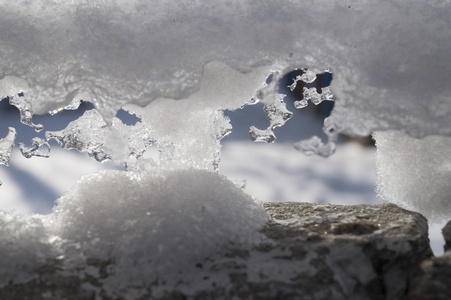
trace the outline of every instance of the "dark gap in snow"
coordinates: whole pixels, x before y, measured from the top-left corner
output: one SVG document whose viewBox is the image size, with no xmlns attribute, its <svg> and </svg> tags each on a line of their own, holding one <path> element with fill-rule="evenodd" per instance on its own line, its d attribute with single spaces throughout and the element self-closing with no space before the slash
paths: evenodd
<svg viewBox="0 0 451 300">
<path fill-rule="evenodd" d="M 116 117 L 121 120 L 123 124 L 130 126 L 134 126 L 136 123 L 141 122 L 141 118 L 137 117 L 135 114 L 131 114 L 125 110 L 123 109 L 121 109 L 117 112 Z"/>
<path fill-rule="evenodd" d="M 266 84 L 270 84 L 272 82 L 273 74 L 271 74 L 267 77 L 266 82 Z"/>
<path fill-rule="evenodd" d="M 303 87 L 316 87 L 317 92 L 321 92 L 321 88 L 328 87 L 332 80 L 332 74 L 327 72 L 321 74 L 317 74 L 316 80 L 310 84 L 299 81 L 295 90 L 291 91 L 288 87 L 296 76 L 304 74 L 303 70 L 295 70 L 288 73 L 280 79 L 279 83 L 278 92 L 286 95 L 285 100 L 286 106 L 289 111 L 293 112 L 293 116 L 284 126 L 273 129 L 277 138 L 276 142 L 283 142 L 292 143 L 303 139 L 307 139 L 315 135 L 320 136 L 324 136 L 322 130 L 324 118 L 328 117 L 333 107 L 334 102 L 330 101 L 324 101 L 317 105 L 311 103 L 306 107 L 302 109 L 295 109 L 293 102 L 302 99 Z M 255 105 L 250 105 L 234 111 L 225 111 L 224 114 L 231 119 L 231 123 L 233 127 L 232 133 L 223 139 L 223 143 L 232 140 L 249 140 L 249 127 L 254 126 L 261 129 L 267 128 L 269 123 L 263 110 L 263 104 L 259 103 Z M 272 73 L 266 80 L 267 85 L 271 83 L 273 76 Z"/>
<path fill-rule="evenodd" d="M 299 100 L 303 100 L 303 88 L 316 88 L 317 93 L 321 93 L 321 89 L 330 86 L 333 79 L 333 73 L 325 72 L 320 74 L 316 74 L 316 79 L 311 83 L 306 83 L 301 80 L 297 82 L 296 88 L 292 92 L 289 87 L 293 82 L 294 78 L 298 76 L 302 76 L 305 72 L 303 70 L 297 69 L 290 72 L 285 75 L 280 79 L 279 84 L 279 93 L 288 95 L 285 100 L 288 110 L 295 111 L 301 111 L 294 108 L 293 102 Z M 314 113 L 321 117 L 325 118 L 329 116 L 334 106 L 334 101 L 324 101 L 319 104 L 315 106 L 315 105 L 309 102 L 309 106 L 314 106 Z"/>
<path fill-rule="evenodd" d="M 58 131 L 64 129 L 71 122 L 77 119 L 84 114 L 85 111 L 93 109 L 94 107 L 90 102 L 82 102 L 77 110 L 63 110 L 52 116 L 50 114 L 38 115 L 33 115 L 33 122 L 37 124 L 41 124 L 45 127 L 41 132 L 37 132 L 31 127 L 21 123 L 19 110 L 14 106 L 9 104 L 9 96 L 0 100 L 0 139 L 8 134 L 8 127 L 14 127 L 17 132 L 16 144 L 20 142 L 25 144 L 27 147 L 31 145 L 32 138 L 37 137 L 45 139 L 45 131 Z M 52 140 L 49 144 L 56 145 L 56 142 Z"/>
</svg>

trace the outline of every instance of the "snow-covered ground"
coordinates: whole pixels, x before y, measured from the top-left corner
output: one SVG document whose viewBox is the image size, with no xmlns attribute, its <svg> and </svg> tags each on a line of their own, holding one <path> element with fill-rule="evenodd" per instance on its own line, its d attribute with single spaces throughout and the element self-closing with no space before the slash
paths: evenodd
<svg viewBox="0 0 451 300">
<path fill-rule="evenodd" d="M 297 140 L 309 137 L 313 134 L 321 134 L 321 118 L 315 115 L 312 108 L 301 111 L 295 111 L 295 116 L 284 127 L 277 130 L 278 140 L 275 144 L 252 143 L 248 138 L 248 129 L 251 124 L 262 128 L 267 125 L 263 112 L 258 111 L 262 108 L 255 106 L 227 114 L 231 117 L 234 132 L 223 140 L 222 156 L 219 171 L 241 186 L 246 181 L 246 192 L 262 201 L 294 201 L 341 204 L 373 204 L 384 203 L 375 193 L 376 172 L 374 147 L 365 147 L 354 141 L 340 143 L 335 154 L 328 158 L 305 156 L 295 150 L 292 145 Z M 0 210 L 46 214 L 50 212 L 56 199 L 66 192 L 82 175 L 96 172 L 103 169 L 120 168 L 110 163 L 99 163 L 85 153 L 61 150 L 54 143 L 49 158 L 34 157 L 30 159 L 23 158 L 17 146 L 12 155 L 11 167 L 0 166 L 0 179 L 4 183 L 0 188 Z M 17 111 L 3 108 L 0 118 L 2 138 L 5 134 L 7 126 L 15 126 L 18 132 L 18 140 L 28 143 L 35 134 L 30 128 L 18 123 Z M 430 237 L 435 254 L 443 253 L 443 239 L 440 231 L 444 224 L 434 224 L 430 229 Z M 56 117 L 47 116 L 38 118 L 48 129 L 58 130 L 62 125 L 55 121 Z M 75 112 L 58 119 L 66 123 L 79 115 Z"/>
</svg>

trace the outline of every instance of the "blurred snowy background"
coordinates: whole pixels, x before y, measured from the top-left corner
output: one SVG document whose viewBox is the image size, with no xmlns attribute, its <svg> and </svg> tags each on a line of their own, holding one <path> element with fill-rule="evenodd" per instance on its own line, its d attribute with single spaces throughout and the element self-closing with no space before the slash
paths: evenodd
<svg viewBox="0 0 451 300">
<path fill-rule="evenodd" d="M 224 138 L 219 172 L 238 184 L 245 185 L 246 192 L 262 201 L 291 201 L 338 204 L 378 204 L 383 202 L 375 193 L 376 174 L 375 157 L 376 150 L 370 138 L 357 140 L 342 136 L 335 154 L 328 158 L 304 155 L 293 149 L 293 143 L 315 135 L 325 138 L 322 132 L 322 123 L 334 103 L 326 101 L 317 106 L 311 105 L 301 110 L 295 110 L 293 100 L 287 99 L 287 108 L 295 114 L 284 126 L 275 130 L 277 140 L 275 144 L 254 143 L 249 140 L 248 128 L 253 125 L 261 129 L 266 128 L 269 124 L 260 104 L 248 106 L 243 109 L 226 113 L 231 119 L 233 130 L 231 134 Z M 22 213 L 48 214 L 59 197 L 68 190 L 82 175 L 96 172 L 103 169 L 122 169 L 110 162 L 99 163 L 85 153 L 61 150 L 54 140 L 50 143 L 52 148 L 49 158 L 34 157 L 27 159 L 21 155 L 17 143 L 21 142 L 31 147 L 31 139 L 36 136 L 45 137 L 43 132 L 37 133 L 31 128 L 20 123 L 18 110 L 5 99 L 0 102 L 0 138 L 6 137 L 9 127 L 15 127 L 18 134 L 15 148 L 12 155 L 10 167 L 0 165 L 0 180 L 4 183 L 0 188 L 0 210 Z M 45 130 L 63 130 L 69 122 L 78 118 L 85 110 L 94 108 L 90 104 L 84 103 L 77 111 L 64 111 L 54 116 L 34 116 L 33 121 L 44 125 Z M 430 224 L 430 238 L 435 254 L 443 253 L 443 239 L 440 232 L 444 224 Z M 125 124 L 135 124 L 138 119 L 120 110 L 118 116 Z M 322 77 L 316 83 L 316 87 L 327 86 L 331 77 Z M 288 94 L 290 81 L 287 79 L 281 83 L 281 92 Z"/>
</svg>

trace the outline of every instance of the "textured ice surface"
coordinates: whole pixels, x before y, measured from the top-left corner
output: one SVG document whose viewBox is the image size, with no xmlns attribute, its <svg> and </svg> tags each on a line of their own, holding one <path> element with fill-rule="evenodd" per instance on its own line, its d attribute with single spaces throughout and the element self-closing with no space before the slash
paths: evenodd
<svg viewBox="0 0 451 300">
<path fill-rule="evenodd" d="M 110 129 L 100 114 L 95 110 L 88 110 L 80 118 L 68 124 L 68 125 L 64 130 L 58 131 L 48 131 L 45 136 L 47 140 L 55 139 L 63 149 L 75 149 L 86 152 L 97 160 L 101 162 L 107 159 L 111 159 L 111 155 L 109 149 L 106 149 L 106 143 Z"/>
<path fill-rule="evenodd" d="M 12 150 L 14 149 L 16 136 L 16 132 L 15 128 L 9 126 L 8 131 L 9 129 L 7 136 L 2 139 L 0 139 L 0 163 L 9 167 Z"/>
<path fill-rule="evenodd" d="M 377 146 L 378 190 L 379 194 L 386 200 L 418 210 L 427 216 L 431 220 L 449 219 L 451 212 L 451 203 L 450 199 L 451 191 L 451 159 L 450 155 L 451 143 L 451 137 L 432 136 L 421 139 L 416 139 L 398 131 L 388 131 L 386 132 L 376 132 L 375 137 Z"/>
<path fill-rule="evenodd" d="M 19 147 L 21 152 L 26 158 L 30 158 L 34 156 L 41 157 L 49 157 L 50 149 L 50 145 L 43 139 L 36 137 L 32 139 L 32 147 L 27 149 L 24 143 L 19 143 Z"/>
<path fill-rule="evenodd" d="M 33 114 L 31 109 L 32 107 L 30 100 L 24 97 L 23 93 L 19 93 L 16 97 L 16 95 L 12 96 L 9 97 L 9 103 L 14 106 L 18 108 L 20 112 L 20 122 L 27 125 L 31 127 L 37 132 L 41 131 L 43 128 L 42 124 L 34 124 L 32 121 Z"/>
<path fill-rule="evenodd" d="M 224 177 L 214 172 L 195 170 L 153 172 L 139 175 L 131 172 L 107 171 L 85 177 L 68 193 L 59 199 L 53 213 L 47 216 L 16 216 L 0 212 L 1 229 L 0 247 L 3 257 L 0 261 L 0 285 L 7 284 L 10 280 L 16 282 L 26 275 L 32 276 L 32 270 L 44 262 L 59 261 L 63 269 L 76 273 L 76 266 L 86 266 L 88 260 L 115 261 L 115 269 L 106 270 L 111 276 L 106 284 L 113 292 L 129 285 L 146 286 L 158 279 L 165 283 L 169 290 L 175 284 L 178 272 L 187 272 L 198 263 L 232 246 L 231 241 L 244 245 L 250 245 L 260 239 L 258 231 L 268 218 L 266 212 L 248 195 Z"/>
</svg>

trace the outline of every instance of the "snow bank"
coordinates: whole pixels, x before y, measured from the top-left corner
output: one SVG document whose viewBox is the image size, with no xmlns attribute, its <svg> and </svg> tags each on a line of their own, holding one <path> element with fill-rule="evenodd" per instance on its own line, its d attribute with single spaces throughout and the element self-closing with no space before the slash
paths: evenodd
<svg viewBox="0 0 451 300">
<path fill-rule="evenodd" d="M 415 137 L 433 134 L 450 135 L 450 113 L 449 96 L 451 87 L 447 83 L 451 70 L 449 17 L 450 5 L 448 1 L 410 1 L 407 6 L 403 0 L 384 1 L 376 4 L 370 1 L 353 1 L 349 2 L 320 0 L 305 2 L 285 1 L 283 5 L 268 0 L 189 2 L 173 4 L 162 1 L 118 1 L 107 3 L 100 1 L 83 1 L 58 3 L 42 0 L 30 3 L 15 2 L 1 3 L 0 55 L 4 58 L 0 64 L 0 96 L 13 96 L 15 104 L 25 111 L 40 114 L 65 108 L 74 108 L 81 99 L 93 102 L 107 120 L 111 119 L 125 103 L 134 103 L 143 106 L 158 98 L 184 99 L 199 89 L 204 66 L 210 61 L 220 61 L 237 70 L 245 73 L 264 66 L 268 76 L 271 71 L 282 74 L 295 68 L 309 68 L 312 75 L 330 68 L 334 73 L 333 92 L 339 100 L 327 126 L 356 134 L 368 134 L 377 129 L 402 129 Z M 283 112 L 283 107 L 273 89 L 265 89 L 254 97 Z"/>
<path fill-rule="evenodd" d="M 72 190 L 60 199 L 52 214 L 45 216 L 27 216 L 0 214 L 2 233 L 0 243 L 1 251 L 4 255 L 0 261 L 0 281 L 3 286 L 10 280 L 16 282 L 26 275 L 30 276 L 39 265 L 60 260 L 63 270 L 74 272 L 80 268 L 86 268 L 89 261 L 114 262 L 114 269 L 108 269 L 109 281 L 105 283 L 112 291 L 128 287 L 132 282 L 134 286 L 147 286 L 158 279 L 170 290 L 180 276 L 196 268 L 196 264 L 220 254 L 235 245 L 250 246 L 261 239 L 258 231 L 268 219 L 266 212 L 248 195 L 224 177 L 216 173 L 194 169 L 190 170 L 153 172 L 139 175 L 130 172 L 106 171 L 83 177 Z"/>
</svg>

